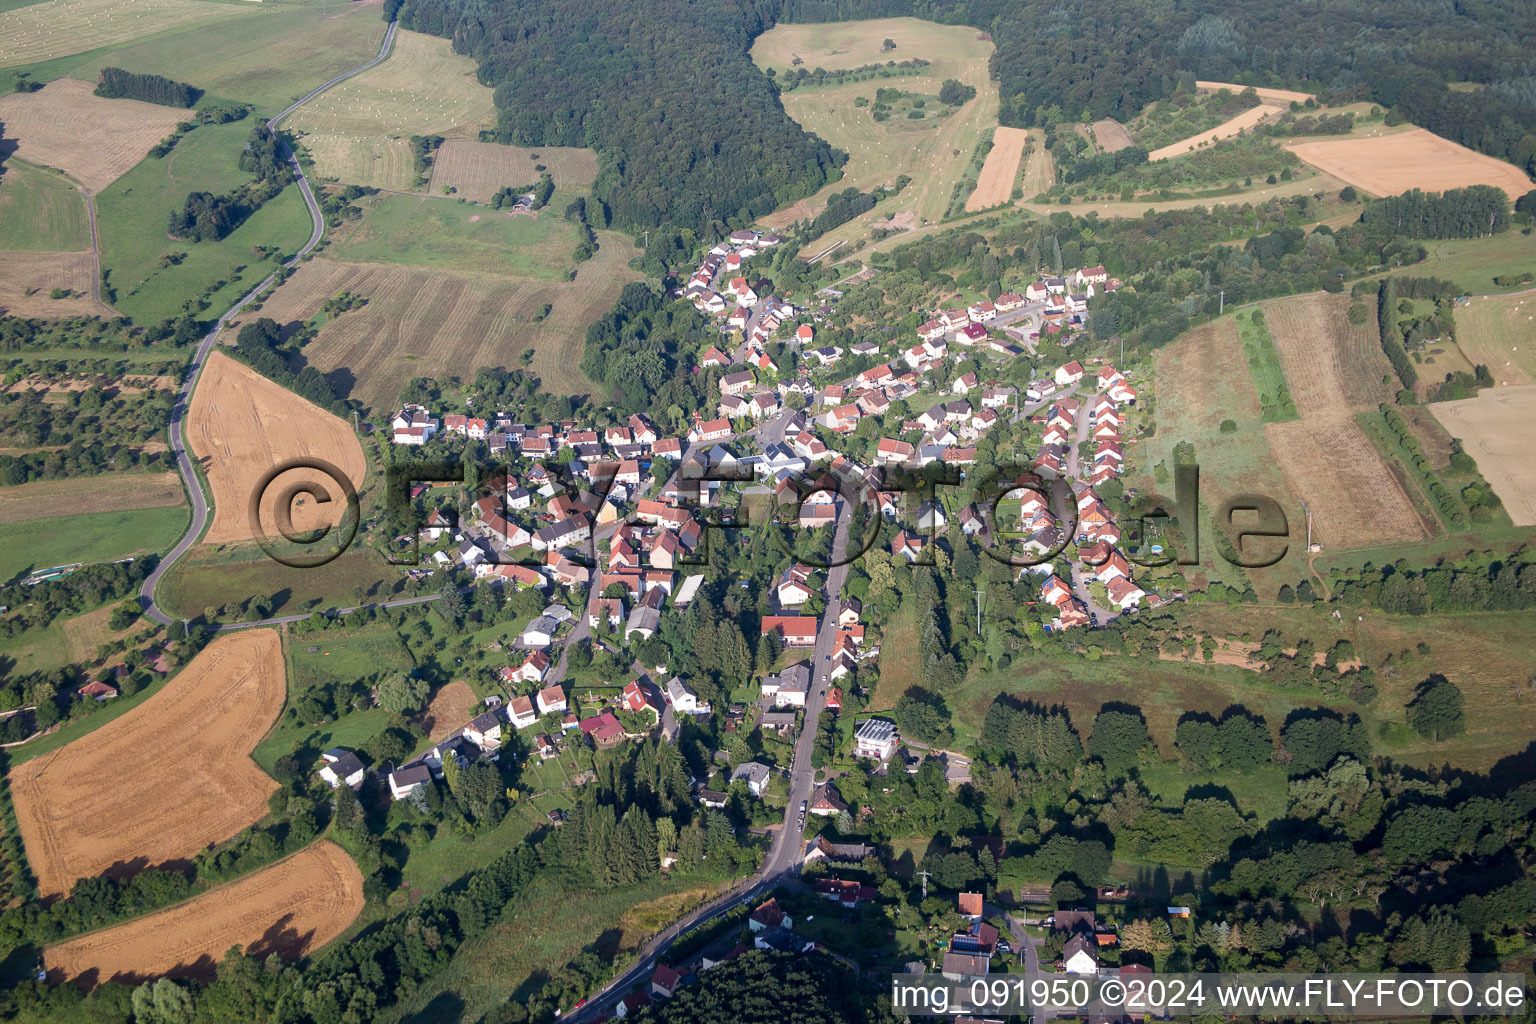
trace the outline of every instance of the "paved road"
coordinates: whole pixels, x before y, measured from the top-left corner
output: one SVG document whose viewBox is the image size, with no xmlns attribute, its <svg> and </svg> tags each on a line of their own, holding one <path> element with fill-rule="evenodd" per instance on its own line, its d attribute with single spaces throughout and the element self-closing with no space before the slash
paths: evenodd
<svg viewBox="0 0 1536 1024">
<path fill-rule="evenodd" d="M 276 272 L 260 283 L 223 314 L 195 350 L 186 380 L 178 394 L 169 425 L 169 444 L 191 502 L 192 516 L 187 532 L 157 565 L 141 587 L 140 602 L 149 618 L 167 625 L 173 620 L 155 603 L 155 591 L 162 577 L 201 537 L 208 521 L 210 505 L 197 475 L 185 440 L 183 426 L 187 410 L 207 359 L 231 319 L 275 280 Z M 285 145 L 287 156 L 312 219 L 312 234 L 304 246 L 284 265 L 284 269 L 292 268 L 318 245 L 324 234 L 324 219 L 309 183 L 295 154 Z M 397 29 L 397 22 L 390 22 L 377 56 L 368 62 L 328 81 L 294 102 L 267 122 L 268 129 L 273 129 L 285 116 L 334 85 L 380 63 L 389 56 Z M 274 624 L 308 617 L 299 615 L 228 627 L 239 628 L 249 625 Z M 411 598 L 384 605 L 408 604 L 435 598 Z M 93 245 L 95 228 L 92 216 Z"/>
</svg>

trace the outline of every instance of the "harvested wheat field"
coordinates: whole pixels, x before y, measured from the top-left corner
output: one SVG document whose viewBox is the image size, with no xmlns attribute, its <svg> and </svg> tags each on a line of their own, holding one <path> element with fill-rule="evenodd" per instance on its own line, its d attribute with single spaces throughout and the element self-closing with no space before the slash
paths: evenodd
<svg viewBox="0 0 1536 1024">
<path fill-rule="evenodd" d="M 1092 123 L 1091 132 L 1094 140 L 1103 151 L 1111 153 L 1133 146 L 1134 142 L 1126 128 L 1115 119 L 1103 119 Z"/>
<path fill-rule="evenodd" d="M 303 135 L 302 144 L 317 168 L 323 169 L 323 175 L 341 182 L 397 191 L 408 191 L 416 185 L 418 179 L 410 144 L 404 137 L 390 138 L 379 136 L 347 136 L 324 133 Z"/>
<path fill-rule="evenodd" d="M 1029 133 L 1024 129 L 1000 126 L 995 129 L 992 147 L 986 158 L 974 190 L 964 206 L 968 212 L 989 208 L 1009 201 Z"/>
<path fill-rule="evenodd" d="M 95 262 L 92 252 L 0 252 L 0 307 L 13 316 L 46 318 L 100 315 L 101 310 L 93 298 Z M 51 293 L 57 288 L 69 293 L 67 297 L 53 298 Z"/>
<path fill-rule="evenodd" d="M 1536 294 L 1518 294 L 1474 297 L 1466 306 L 1458 307 L 1455 312 L 1457 345 L 1470 363 L 1486 365 L 1498 385 L 1516 385 L 1536 383 Z"/>
<path fill-rule="evenodd" d="M 0 117 L 7 138 L 16 141 L 16 154 L 27 161 L 63 171 L 93 193 L 101 191 L 144 158 L 150 149 L 190 115 L 186 110 L 129 99 L 106 99 L 93 95 L 94 84 L 68 77 L 52 82 L 36 93 L 15 93 L 0 97 Z"/>
<path fill-rule="evenodd" d="M 46 949 L 43 960 L 53 981 L 72 980 L 83 989 L 111 979 L 132 985 L 157 976 L 212 978 L 215 967 L 233 945 L 242 945 L 247 954 L 262 958 L 272 954 L 295 960 L 328 943 L 348 927 L 364 906 L 361 873 L 349 855 L 330 840 L 322 840 L 279 862 L 171 908 Z"/>
<path fill-rule="evenodd" d="M 1254 87 L 1259 98 L 1267 103 L 1279 106 L 1287 106 L 1292 102 L 1303 103 L 1315 97 L 1308 93 L 1263 87 Z M 1199 80 L 1195 83 L 1198 92 L 1216 92 L 1226 88 L 1235 95 L 1250 87 L 1229 83 Z"/>
<path fill-rule="evenodd" d="M 598 167 L 595 150 L 567 147 L 524 148 L 462 139 L 452 139 L 444 142 L 435 155 L 431 174 L 430 191 L 440 194 L 445 187 L 454 188 L 457 194 L 475 202 L 486 202 L 503 187 L 517 187 L 537 181 L 540 173 L 536 168 L 543 164 L 561 191 L 576 192 L 588 190 L 596 178 Z"/>
<path fill-rule="evenodd" d="M 1045 148 L 1043 129 L 1029 129 L 1030 140 L 1026 147 L 1024 158 L 1024 169 L 1021 184 L 1022 194 L 1026 197 L 1032 197 L 1050 188 L 1055 182 L 1055 164 L 1053 155 Z"/>
<path fill-rule="evenodd" d="M 77 879 L 103 874 L 128 875 L 149 866 L 188 859 L 207 846 L 229 838 L 267 814 L 267 799 L 279 785 L 257 767 L 248 754 L 281 713 L 286 691 L 279 632 L 255 628 L 217 638 L 156 694 L 88 735 L 11 769 L 9 781 L 28 857 L 41 897 L 65 894 Z"/>
<path fill-rule="evenodd" d="M 1283 107 L 1268 105 L 1261 105 L 1244 111 L 1216 127 L 1152 151 L 1148 158 L 1149 162 L 1187 155 L 1208 143 L 1237 136 L 1243 133 L 1271 117 L 1283 113 Z"/>
<path fill-rule="evenodd" d="M 376 263 L 354 263 L 318 258 L 304 265 L 264 303 L 260 313 L 281 323 L 312 316 L 326 300 L 345 290 L 369 297 L 368 305 L 328 323 L 305 351 L 312 364 L 326 372 L 345 366 L 357 380 L 350 394 L 380 413 L 389 409 L 412 378 L 450 373 L 470 376 L 481 366 L 517 367 L 522 350 L 533 348 L 531 367 L 547 390 L 568 394 L 590 394 L 594 385 L 579 369 L 588 324 L 610 309 L 625 283 L 641 277 L 626 264 L 634 249 L 623 235 L 600 231 L 601 248 L 594 258 L 580 264 L 574 282 L 542 281 L 491 274 L 435 270 Z M 533 319 L 545 304 L 553 306 L 541 323 Z"/>
<path fill-rule="evenodd" d="M 1536 186 L 1519 168 L 1450 141 L 1419 127 L 1406 131 L 1381 135 L 1349 136 L 1341 139 L 1282 143 L 1288 149 L 1305 162 L 1376 196 L 1394 195 L 1414 189 L 1433 192 L 1479 184 L 1501 187 L 1515 200 Z"/>
<path fill-rule="evenodd" d="M 192 0 L 50 0 L 0 12 L 0 68 L 27 64 L 91 50 L 173 28 L 235 15 L 233 11 L 221 5 Z"/>
<path fill-rule="evenodd" d="M 1479 470 L 1502 502 L 1513 523 L 1518 526 L 1536 526 L 1536 459 L 1532 458 L 1529 441 L 1532 423 L 1536 421 L 1536 384 L 1488 389 L 1471 399 L 1431 404 L 1427 407 L 1453 437 L 1461 439 L 1467 453 L 1475 459 Z"/>
<path fill-rule="evenodd" d="M 249 518 L 249 503 L 263 475 L 286 460 L 303 457 L 323 459 L 339 468 L 359 490 L 366 474 L 366 463 L 351 424 L 315 406 L 222 352 L 211 354 L 189 408 L 187 435 L 189 445 L 204 467 L 214 498 L 214 518 L 203 540 L 207 545 L 254 539 Z M 338 523 L 346 502 L 340 493 L 332 493 L 332 503 L 323 510 L 316 502 L 307 502 L 292 509 L 294 525 L 301 530 Z M 275 536 L 271 504 L 263 502 L 262 519 L 268 536 Z M 265 492 L 275 499 L 290 481 L 285 473 Z M 295 472 L 324 485 L 330 494 L 337 487 L 320 476 Z"/>
<path fill-rule="evenodd" d="M 429 741 L 435 743 L 467 724 L 475 715 L 478 708 L 478 699 L 467 683 L 457 679 L 440 688 L 432 698 L 422 715 L 422 724 L 428 734 Z"/>
<path fill-rule="evenodd" d="M 1380 379 L 1390 371 L 1371 324 L 1350 325 L 1347 318 L 1348 295 L 1303 295 L 1262 304 L 1265 320 L 1301 420 L 1266 424 L 1265 431 L 1276 458 L 1293 490 L 1306 501 L 1314 516 L 1314 538 L 1330 547 L 1354 547 L 1428 537 L 1429 530 L 1419 517 L 1397 473 L 1387 466 L 1354 417 L 1390 398 Z"/>
</svg>

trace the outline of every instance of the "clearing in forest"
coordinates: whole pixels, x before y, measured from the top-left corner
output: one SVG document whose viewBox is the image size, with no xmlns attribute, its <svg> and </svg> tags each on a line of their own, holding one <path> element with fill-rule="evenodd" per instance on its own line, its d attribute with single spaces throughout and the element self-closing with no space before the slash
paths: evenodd
<svg viewBox="0 0 1536 1024">
<path fill-rule="evenodd" d="M 150 866 L 186 860 L 210 844 L 231 837 L 267 814 L 267 800 L 278 784 L 250 761 L 249 752 L 279 715 L 286 696 L 279 632 L 254 628 L 217 638 L 158 693 L 84 737 L 12 768 L 9 781 L 30 864 L 42 897 L 66 894 L 77 880 L 104 874 L 126 876 Z"/>
<path fill-rule="evenodd" d="M 1134 142 L 1126 128 L 1115 119 L 1103 119 L 1092 123 L 1091 128 L 1093 139 L 1104 152 L 1113 153 L 1132 146 Z"/>
<path fill-rule="evenodd" d="M 262 477 L 279 464 L 294 458 L 318 458 L 337 466 L 360 490 L 367 470 L 362 450 L 350 423 L 320 408 L 222 352 L 211 354 L 192 400 L 187 420 L 187 441 L 204 468 L 214 500 L 214 518 L 202 541 L 210 545 L 253 539 L 248 507 Z M 290 484 L 308 480 L 324 486 L 333 499 L 328 507 L 311 500 L 292 509 L 294 526 L 300 531 L 338 523 L 346 504 L 336 485 L 315 471 L 301 471 L 281 474 L 265 492 L 261 519 L 267 536 L 276 536 L 273 513 L 276 499 Z"/>
<path fill-rule="evenodd" d="M 999 126 L 994 131 L 993 144 L 986 158 L 975 189 L 964 205 L 967 213 L 1009 202 L 1029 135 L 1025 129 Z"/>
<path fill-rule="evenodd" d="M 45 949 L 43 959 L 52 981 L 73 980 L 84 989 L 111 979 L 132 985 L 158 976 L 208 979 L 231 946 L 241 945 L 247 955 L 263 959 L 273 953 L 294 961 L 327 943 L 348 928 L 364 907 L 363 878 L 353 859 L 335 843 L 324 839 L 283 860 L 167 909 Z"/>
<path fill-rule="evenodd" d="M 16 141 L 15 154 L 32 163 L 62 170 L 93 193 L 99 192 L 143 159 L 154 145 L 173 132 L 177 124 L 191 116 L 188 110 L 127 99 L 107 99 L 93 95 L 94 84 L 64 77 L 33 93 L 14 93 L 0 97 L 0 119 L 7 139 Z"/>
<path fill-rule="evenodd" d="M 487 202 L 503 187 L 516 187 L 537 182 L 542 164 L 562 192 L 583 192 L 589 190 L 598 173 L 597 155 L 594 150 L 569 147 L 518 147 L 459 139 L 449 139 L 439 148 L 433 160 L 430 191 L 438 195 L 447 187 L 473 202 Z"/>
<path fill-rule="evenodd" d="M 1355 419 L 1356 413 L 1372 409 L 1392 397 L 1380 381 L 1391 369 L 1381 352 L 1372 319 L 1357 325 L 1348 323 L 1349 296 L 1311 294 L 1267 302 L 1261 306 L 1300 420 L 1264 426 L 1270 445 L 1293 490 L 1307 502 L 1314 519 L 1314 540 L 1332 547 L 1357 547 L 1403 540 L 1421 540 L 1428 535 L 1398 472 L 1388 466 Z"/>
<path fill-rule="evenodd" d="M 1453 437 L 1460 439 L 1516 526 L 1536 526 L 1536 460 L 1531 457 L 1529 441 L 1531 423 L 1536 421 L 1536 384 L 1483 390 L 1475 398 L 1431 404 L 1427 407 Z"/>
<path fill-rule="evenodd" d="M 1503 188 L 1513 201 L 1536 187 L 1528 176 L 1511 164 L 1474 151 L 1421 128 L 1389 134 L 1350 136 L 1344 138 L 1283 143 L 1284 147 L 1309 164 L 1376 196 L 1394 195 L 1414 189 L 1432 193 L 1481 183 Z"/>
</svg>

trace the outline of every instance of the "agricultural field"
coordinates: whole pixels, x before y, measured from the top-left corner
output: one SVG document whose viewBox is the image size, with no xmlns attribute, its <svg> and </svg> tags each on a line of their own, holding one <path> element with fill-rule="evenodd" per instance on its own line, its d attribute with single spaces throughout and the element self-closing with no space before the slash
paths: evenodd
<svg viewBox="0 0 1536 1024">
<path fill-rule="evenodd" d="M 493 273 L 423 269 L 380 263 L 354 263 L 320 257 L 306 264 L 264 302 L 260 314 L 284 322 L 309 319 L 328 298 L 346 290 L 369 298 L 367 306 L 327 324 L 305 352 L 312 364 L 327 372 L 343 368 L 356 380 L 349 397 L 358 398 L 379 415 L 392 409 L 405 385 L 415 376 L 454 375 L 468 379 L 480 366 L 519 366 L 522 351 L 533 350 L 530 369 L 540 377 L 546 389 L 567 394 L 590 394 L 594 385 L 578 369 L 588 325 L 611 308 L 624 284 L 642 276 L 627 265 L 634 251 L 631 239 L 615 232 L 599 232 L 600 249 L 592 259 L 578 265 L 575 281 L 528 279 Z M 552 308 L 543 320 L 535 319 L 546 304 Z"/>
<path fill-rule="evenodd" d="M 185 505 L 185 495 L 179 478 L 174 472 L 120 474 L 38 481 L 0 489 L 0 524 L 14 524 L 72 514 L 84 507 L 98 513 Z"/>
<path fill-rule="evenodd" d="M 186 439 L 201 463 L 213 495 L 214 517 L 202 541 L 210 545 L 254 539 L 248 507 L 262 477 L 275 466 L 294 458 L 319 458 L 334 464 L 360 489 L 366 474 L 366 463 L 351 424 L 317 407 L 227 355 L 215 351 L 208 360 L 188 411 Z M 300 530 L 338 523 L 346 505 L 340 493 L 332 493 L 333 506 L 322 515 L 317 505 L 293 509 L 294 524 Z M 301 480 L 317 482 L 334 492 L 337 485 L 310 471 L 298 470 L 280 475 L 267 490 L 275 504 L 278 488 Z M 264 499 L 261 519 L 268 536 L 277 535 L 270 504 Z"/>
<path fill-rule="evenodd" d="M 1262 104 L 1244 111 L 1219 125 L 1190 137 L 1152 151 L 1149 155 L 1149 161 L 1157 161 L 1185 155 L 1209 143 L 1243 134 L 1264 121 L 1283 112 L 1281 107 Z"/>
<path fill-rule="evenodd" d="M 203 125 L 185 136 L 165 159 L 145 159 L 98 196 L 97 205 L 102 267 L 117 295 L 113 305 L 138 323 L 152 324 L 181 314 L 187 301 L 197 310 L 225 310 L 274 269 L 276 264 L 257 260 L 252 251 L 260 245 L 292 254 L 308 239 L 313 224 L 297 187 L 286 188 L 221 240 L 196 242 L 172 240 L 166 233 L 170 213 L 182 207 L 190 191 L 226 194 L 251 180 L 251 174 L 238 168 L 238 158 L 252 132 L 250 119 L 225 125 Z"/>
<path fill-rule="evenodd" d="M 1241 493 L 1258 493 L 1273 497 L 1293 520 L 1299 512 L 1287 479 L 1280 471 L 1261 420 L 1261 409 L 1232 316 L 1202 325 L 1155 353 L 1157 435 L 1140 445 L 1139 478 L 1127 485 L 1172 497 L 1173 447 L 1182 441 L 1192 443 L 1200 470 L 1201 503 L 1213 514 L 1229 498 Z M 1243 587 L 1244 572 L 1221 559 L 1209 540 L 1202 540 L 1201 565 L 1186 567 L 1186 576 L 1198 588 L 1213 580 Z M 1298 543 L 1273 569 L 1247 571 L 1261 597 L 1272 595 L 1282 583 L 1294 583 L 1301 575 Z M 1153 478 L 1152 470 L 1163 462 L 1169 475 L 1166 483 Z M 1223 434 L 1219 425 L 1229 419 L 1237 423 L 1237 430 Z"/>
<path fill-rule="evenodd" d="M 1518 526 L 1536 526 L 1536 461 L 1531 458 L 1529 447 L 1530 426 L 1536 419 L 1536 385 L 1527 384 L 1482 391 L 1475 398 L 1430 404 L 1428 408 L 1451 435 L 1462 440 L 1467 453 L 1475 459 L 1479 470 L 1502 502 L 1513 523 Z"/>
<path fill-rule="evenodd" d="M 45 253 L 72 253 L 90 250 L 91 242 L 84 198 L 71 182 L 58 173 L 30 164 L 16 157 L 10 157 L 0 164 L 0 251 L 23 251 Z"/>
<path fill-rule="evenodd" d="M 1261 184 L 1232 193 L 1211 197 L 1159 200 L 1152 195 L 1130 201 L 1108 200 L 1074 200 L 1071 204 L 1023 202 L 1019 207 L 1030 212 L 1045 215 L 1059 211 L 1072 212 L 1076 217 L 1096 213 L 1102 217 L 1141 217 L 1148 212 L 1211 207 L 1215 205 L 1241 205 L 1245 203 L 1261 203 L 1273 198 L 1322 193 L 1335 195 L 1347 183 L 1324 172 L 1307 177 L 1304 170 L 1294 180 L 1273 185 Z M 1026 191 L 1026 196 L 1034 195 Z"/>
<path fill-rule="evenodd" d="M 439 195 L 446 189 L 473 202 L 486 202 L 503 187 L 517 187 L 537 180 L 539 164 L 545 167 L 562 193 L 588 192 L 598 173 L 597 155 L 594 150 L 568 147 L 523 148 L 463 139 L 449 139 L 436 151 L 431 172 L 430 191 Z"/>
<path fill-rule="evenodd" d="M 187 527 L 188 511 L 180 506 L 174 507 L 84 513 L 0 524 L 0 583 L 41 568 L 78 562 L 90 564 L 162 552 L 171 548 Z M 71 495 L 59 510 L 71 511 L 89 507 Z M 0 492 L 0 501 L 8 500 L 10 487 Z"/>
<path fill-rule="evenodd" d="M 1374 324 L 1351 325 L 1347 320 L 1348 296 L 1311 294 L 1263 303 L 1264 317 L 1301 420 L 1264 426 L 1269 443 L 1290 484 L 1313 512 L 1314 540 L 1327 546 L 1364 546 L 1396 540 L 1425 540 L 1433 524 L 1426 524 L 1415 510 L 1399 470 L 1389 467 L 1354 418 L 1357 412 L 1368 410 L 1389 399 L 1380 381 L 1391 370 L 1379 348 Z"/>
<path fill-rule="evenodd" d="M 109 51 L 86 54 L 67 71 L 70 77 L 96 83 L 101 67 L 119 66 L 143 73 L 155 73 L 193 84 L 215 98 L 252 104 L 259 116 L 271 116 L 294 99 L 331 78 L 364 63 L 376 54 L 386 28 L 375 2 L 333 2 L 294 4 L 234 4 L 221 7 L 235 17 L 183 27 L 112 47 Z"/>
<path fill-rule="evenodd" d="M 364 907 L 362 875 L 349 855 L 332 841 L 323 840 L 272 865 L 165 910 L 45 949 L 43 960 L 53 980 L 71 980 L 84 989 L 110 979 L 132 984 L 156 976 L 209 978 L 230 947 L 241 944 L 247 954 L 261 958 L 274 954 L 293 961 L 314 951 L 344 932 Z"/>
<path fill-rule="evenodd" d="M 0 68 L 27 64 L 85 52 L 173 28 L 236 16 L 233 6 L 194 0 L 51 0 L 0 12 Z"/>
<path fill-rule="evenodd" d="M 1126 128 L 1115 119 L 1103 119 L 1092 123 L 1090 130 L 1092 140 L 1102 151 L 1112 153 L 1133 146 L 1134 142 Z"/>
<path fill-rule="evenodd" d="M 1536 384 L 1536 294 L 1515 294 L 1505 296 L 1473 298 L 1467 305 L 1456 307 L 1457 345 L 1470 363 L 1485 365 L 1498 385 Z"/>
<path fill-rule="evenodd" d="M 1256 87 L 1255 90 L 1261 100 L 1277 106 L 1288 106 L 1291 102 L 1302 103 L 1313 98 L 1312 94 L 1302 92 L 1263 87 Z M 1198 91 L 1205 92 L 1215 92 L 1225 89 L 1235 94 L 1241 92 L 1248 87 L 1236 84 L 1212 81 L 1198 80 L 1195 84 Z"/>
<path fill-rule="evenodd" d="M 317 175 L 350 183 L 399 190 L 410 190 L 417 181 L 407 137 L 434 134 L 472 139 L 495 118 L 491 90 L 478 82 L 474 60 L 453 54 L 450 40 L 403 30 L 398 32 L 388 60 L 325 92 L 292 115 L 286 125 L 299 134 L 301 143 L 311 152 Z M 398 158 L 399 147 L 404 147 L 404 161 Z"/>
<path fill-rule="evenodd" d="M 92 291 L 95 275 L 95 261 L 91 252 L 20 252 L 0 251 L 0 306 L 13 316 L 51 318 L 98 315 L 101 311 L 94 299 Z M 54 298 L 55 289 L 62 294 Z"/>
<path fill-rule="evenodd" d="M 395 588 L 402 578 L 401 571 L 389 565 L 378 552 L 356 546 L 320 568 L 307 569 L 285 566 L 250 545 L 239 545 L 228 551 L 224 546 L 199 545 L 175 563 L 162 580 L 156 598 L 169 613 L 190 617 L 207 614 L 213 620 L 255 618 L 244 610 L 264 604 L 267 615 L 285 615 L 373 602 L 398 595 Z"/>
<path fill-rule="evenodd" d="M 854 186 L 864 191 L 890 183 L 903 173 L 913 179 L 904 192 L 871 212 L 825 235 L 818 246 L 858 235 L 877 217 L 896 211 L 911 211 L 919 224 L 941 220 L 981 138 L 997 124 L 998 94 L 986 68 L 994 46 L 971 27 L 938 25 L 909 17 L 819 25 L 780 25 L 758 37 L 750 54 L 759 67 L 787 71 L 797 56 L 809 68 L 840 69 L 919 57 L 933 61 L 923 74 L 816 88 L 802 87 L 781 95 L 786 112 L 803 127 L 850 154 L 841 179 L 815 194 L 762 220 L 777 228 L 821 212 L 829 195 Z M 977 96 L 942 119 L 893 117 L 876 123 L 869 107 L 855 107 L 856 97 L 870 98 L 884 85 L 927 96 L 936 96 L 944 79 L 954 78 L 977 89 Z M 898 45 L 887 53 L 880 47 L 887 37 Z"/>
<path fill-rule="evenodd" d="M 0 96 L 0 123 L 4 124 L 6 138 L 16 140 L 16 155 L 29 162 L 61 170 L 94 194 L 102 191 L 143 159 L 151 148 L 174 130 L 176 125 L 189 117 L 186 110 L 128 99 L 106 99 L 92 95 L 95 84 L 70 78 L 52 82 L 37 92 Z"/>
<path fill-rule="evenodd" d="M 1379 135 L 1352 136 L 1336 139 L 1281 143 L 1302 160 L 1375 196 L 1393 195 L 1414 189 L 1433 192 L 1479 184 L 1501 187 L 1515 200 L 1533 188 L 1531 180 L 1515 166 L 1477 152 L 1418 128 L 1406 131 Z"/>
<path fill-rule="evenodd" d="M 1029 139 L 1025 149 L 1020 189 L 1023 196 L 1032 197 L 1050 188 L 1055 182 L 1055 165 L 1053 155 L 1044 147 L 1044 132 L 1040 129 L 1028 129 Z"/>
<path fill-rule="evenodd" d="M 534 214 L 521 214 L 438 198 L 390 195 L 381 197 L 365 210 L 365 216 L 339 236 L 327 252 L 330 259 L 361 263 L 398 264 L 415 268 L 479 272 L 492 268 L 500 275 L 544 281 L 567 281 L 572 257 L 578 241 L 577 226 L 559 215 L 564 206 L 558 193 L 549 206 Z"/>
<path fill-rule="evenodd" d="M 82 738 L 51 753 L 15 765 L 8 779 L 33 872 L 42 896 L 66 893 L 76 880 L 105 873 L 129 874 L 150 866 L 187 859 L 208 844 L 224 840 L 265 816 L 267 799 L 278 784 L 255 766 L 247 754 L 281 711 L 285 694 L 280 639 L 276 630 L 251 630 L 218 637 L 151 698 Z"/>
<path fill-rule="evenodd" d="M 1025 129 L 998 126 L 994 131 L 992 148 L 987 155 L 975 188 L 964 206 L 968 213 L 1009 202 L 1029 134 Z"/>
<path fill-rule="evenodd" d="M 422 725 L 427 731 L 429 741 L 436 743 L 464 725 L 475 715 L 479 701 L 467 682 L 459 679 L 442 686 L 433 696 L 422 716 Z"/>
</svg>

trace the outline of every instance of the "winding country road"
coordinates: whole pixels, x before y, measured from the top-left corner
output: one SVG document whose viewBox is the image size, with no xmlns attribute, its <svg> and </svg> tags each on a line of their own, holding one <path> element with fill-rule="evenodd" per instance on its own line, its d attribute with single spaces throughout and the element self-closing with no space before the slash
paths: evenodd
<svg viewBox="0 0 1536 1024">
<path fill-rule="evenodd" d="M 173 408 L 169 425 L 169 443 L 192 506 L 192 518 L 186 533 L 156 566 L 141 587 L 140 602 L 147 616 L 162 625 L 174 620 L 155 603 L 155 591 L 162 577 L 202 536 L 209 518 L 210 504 L 199 479 L 186 443 L 184 425 L 187 410 L 207 359 L 231 319 L 272 284 L 277 275 L 275 271 L 244 296 L 222 315 L 197 347 L 190 365 L 190 371 Z M 325 224 L 319 205 L 297 157 L 285 143 L 288 159 L 313 222 L 312 234 L 303 247 L 282 266 L 285 270 L 294 267 L 317 246 L 323 237 Z M 399 23 L 391 21 L 377 55 L 369 61 L 326 82 L 292 103 L 266 122 L 271 130 L 287 115 L 335 85 L 382 62 L 390 55 Z M 280 623 L 308 616 L 288 616 L 261 622 L 243 623 L 231 628 Z M 385 603 L 390 606 L 434 599 L 434 595 Z M 100 276 L 98 269 L 97 284 L 99 290 Z"/>
</svg>

